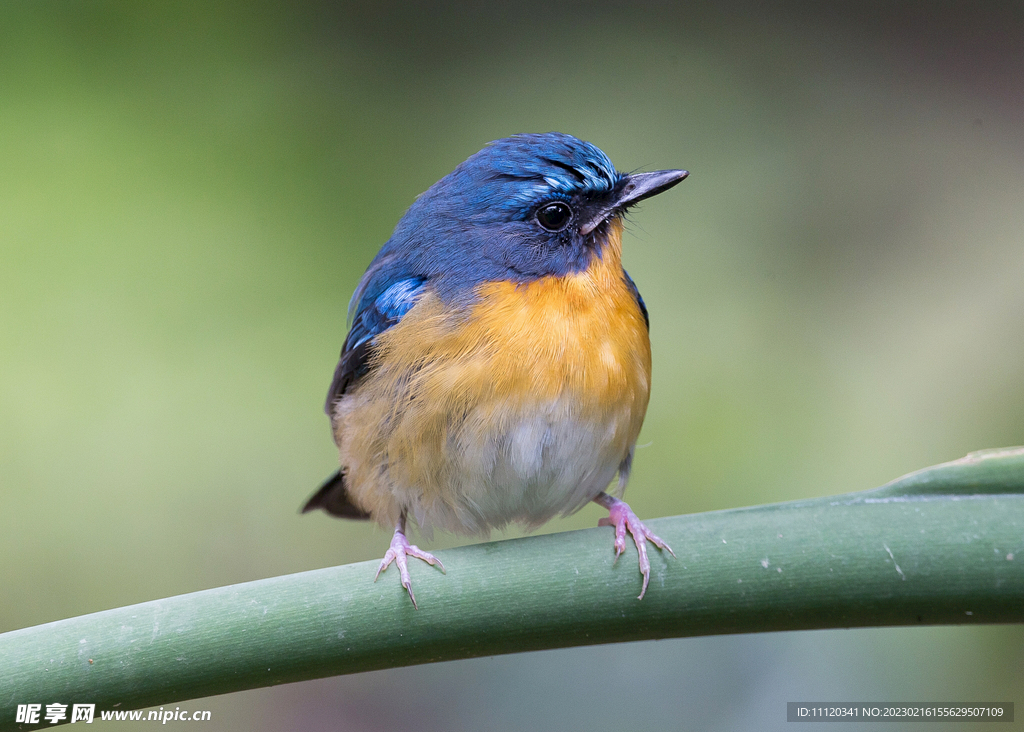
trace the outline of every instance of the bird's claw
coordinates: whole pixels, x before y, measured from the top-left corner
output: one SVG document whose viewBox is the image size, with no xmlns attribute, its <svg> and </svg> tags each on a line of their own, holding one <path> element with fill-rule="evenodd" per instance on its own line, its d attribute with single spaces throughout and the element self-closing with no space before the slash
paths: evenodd
<svg viewBox="0 0 1024 732">
<path fill-rule="evenodd" d="M 446 573 L 445 567 L 440 560 L 430 553 L 420 549 L 415 545 L 411 545 L 402 531 L 396 529 L 389 548 L 379 566 L 374 578 L 375 583 L 381 573 L 387 569 L 393 561 L 397 566 L 400 574 L 401 585 L 406 589 L 415 608 L 419 609 L 413 593 L 411 579 L 408 568 L 407 557 L 413 557 L 421 560 L 432 566 L 437 566 L 442 572 Z"/>
<path fill-rule="evenodd" d="M 642 589 L 638 599 L 643 599 L 649 583 L 651 567 L 646 548 L 647 541 L 675 556 L 671 547 L 647 528 L 624 501 L 605 495 L 599 502 L 609 510 L 609 516 L 599 520 L 598 526 L 612 526 L 615 530 L 614 546 L 616 562 L 625 549 L 625 535 L 628 530 L 638 551 L 639 567 L 643 577 Z"/>
</svg>

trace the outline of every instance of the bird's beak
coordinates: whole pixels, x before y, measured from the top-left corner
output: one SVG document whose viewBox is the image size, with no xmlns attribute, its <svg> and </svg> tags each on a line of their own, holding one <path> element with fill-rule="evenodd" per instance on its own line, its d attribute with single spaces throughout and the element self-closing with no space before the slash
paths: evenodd
<svg viewBox="0 0 1024 732">
<path fill-rule="evenodd" d="M 658 194 L 676 185 L 688 176 L 688 171 L 682 170 L 666 170 L 662 171 L 635 174 L 627 176 L 625 184 L 614 198 L 581 225 L 580 234 L 586 236 L 612 215 L 620 212 L 642 200 Z"/>
</svg>

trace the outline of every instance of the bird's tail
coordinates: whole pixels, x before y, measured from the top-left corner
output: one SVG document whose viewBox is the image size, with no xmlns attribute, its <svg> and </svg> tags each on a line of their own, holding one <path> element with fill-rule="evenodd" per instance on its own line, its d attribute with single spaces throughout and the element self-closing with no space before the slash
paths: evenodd
<svg viewBox="0 0 1024 732">
<path fill-rule="evenodd" d="M 339 469 L 327 479 L 305 504 L 301 512 L 305 513 L 319 508 L 334 516 L 352 519 L 370 519 L 370 514 L 357 506 L 351 501 L 346 484 L 344 472 Z"/>
</svg>

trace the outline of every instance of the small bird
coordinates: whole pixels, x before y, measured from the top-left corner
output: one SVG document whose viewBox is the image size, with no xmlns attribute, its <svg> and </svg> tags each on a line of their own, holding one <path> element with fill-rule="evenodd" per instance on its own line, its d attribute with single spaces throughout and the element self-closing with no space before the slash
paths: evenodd
<svg viewBox="0 0 1024 732">
<path fill-rule="evenodd" d="M 595 146 L 565 133 L 520 134 L 490 143 L 428 189 L 408 209 L 359 282 L 349 305 L 351 324 L 325 401 L 341 466 L 304 505 L 303 513 L 319 508 L 337 517 L 374 520 L 395 532 L 374 580 L 395 561 L 403 586 L 416 607 L 407 556 L 445 570 L 438 558 L 408 542 L 407 522 L 411 516 L 421 529 L 480 535 L 515 522 L 533 529 L 558 514 L 569 515 L 593 500 L 610 512 L 598 525 L 614 527 L 615 559 L 624 551 L 627 530 L 638 550 L 643 599 L 651 576 L 646 542 L 673 551 L 641 522 L 626 503 L 605 491 L 617 474 L 619 495 L 625 489 L 650 394 L 651 361 L 648 312 L 640 293 L 621 263 L 622 216 L 630 207 L 683 181 L 686 170 L 624 174 Z"/>
</svg>

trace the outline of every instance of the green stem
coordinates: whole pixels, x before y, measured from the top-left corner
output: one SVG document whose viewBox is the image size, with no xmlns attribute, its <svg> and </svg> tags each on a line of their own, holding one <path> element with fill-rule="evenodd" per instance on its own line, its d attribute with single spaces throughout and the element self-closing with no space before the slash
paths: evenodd
<svg viewBox="0 0 1024 732">
<path fill-rule="evenodd" d="M 983 453 L 907 476 L 872 492 L 654 520 L 647 525 L 676 549 L 677 560 L 651 547 L 652 579 L 644 601 L 636 601 L 641 581 L 632 547 L 614 564 L 609 527 L 469 546 L 437 553 L 448 569 L 447 575 L 414 560 L 411 569 L 420 609 L 414 611 L 392 568 L 373 583 L 376 561 L 299 573 L 148 602 L 0 634 L 0 729 L 16 729 L 14 707 L 20 703 L 95 703 L 98 709 L 130 709 L 306 679 L 444 660 L 562 647 L 669 637 L 840 627 L 1024 622 L 1024 449 Z"/>
</svg>

